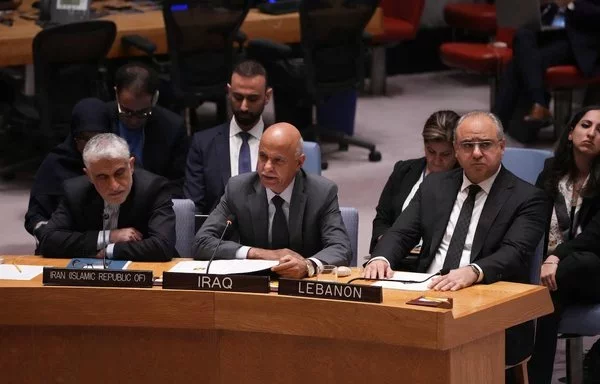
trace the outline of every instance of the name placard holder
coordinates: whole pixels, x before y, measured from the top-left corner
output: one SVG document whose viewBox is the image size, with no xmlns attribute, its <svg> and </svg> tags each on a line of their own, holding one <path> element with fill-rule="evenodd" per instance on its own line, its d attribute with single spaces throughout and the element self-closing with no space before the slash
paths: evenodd
<svg viewBox="0 0 600 384">
<path fill-rule="evenodd" d="M 369 286 L 309 280 L 279 279 L 278 295 L 283 295 L 309 297 L 338 300 L 377 303 L 381 303 L 383 300 L 382 287 Z"/>
<path fill-rule="evenodd" d="M 218 291 L 240 292 L 263 293 L 270 293 L 269 276 L 235 275 L 199 274 L 193 273 L 163 272 L 163 289 L 180 289 L 195 290 Z"/>
<path fill-rule="evenodd" d="M 78 269 L 56 268 L 44 267 L 43 272 L 43 284 L 55 286 L 83 286 L 106 287 L 146 288 L 152 288 L 153 284 L 153 271 L 147 271 L 121 270 L 99 269 Z"/>
</svg>

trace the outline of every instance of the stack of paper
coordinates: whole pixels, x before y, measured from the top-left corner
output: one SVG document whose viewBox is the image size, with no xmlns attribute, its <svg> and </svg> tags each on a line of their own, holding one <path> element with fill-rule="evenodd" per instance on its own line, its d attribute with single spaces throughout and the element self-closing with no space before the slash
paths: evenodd
<svg viewBox="0 0 600 384">
<path fill-rule="evenodd" d="M 237 259 L 233 260 L 215 260 L 211 263 L 209 274 L 244 274 L 267 270 L 280 263 L 278 261 L 264 260 L 258 260 Z M 183 261 L 176 264 L 169 272 L 198 273 L 207 273 L 206 268 L 208 264 L 208 261 Z"/>
<path fill-rule="evenodd" d="M 430 279 L 422 283 L 406 283 L 391 281 L 379 281 L 372 284 L 374 286 L 379 286 L 385 288 L 402 290 L 415 291 L 425 291 L 429 290 L 428 286 L 431 282 L 431 279 Z M 399 280 L 422 281 L 433 275 L 431 274 L 421 273 L 405 272 L 398 272 L 397 270 L 392 278 L 394 280 Z"/>
<path fill-rule="evenodd" d="M 43 266 L 24 265 L 8 264 L 0 264 L 0 280 L 30 280 L 37 276 L 43 272 Z"/>
</svg>

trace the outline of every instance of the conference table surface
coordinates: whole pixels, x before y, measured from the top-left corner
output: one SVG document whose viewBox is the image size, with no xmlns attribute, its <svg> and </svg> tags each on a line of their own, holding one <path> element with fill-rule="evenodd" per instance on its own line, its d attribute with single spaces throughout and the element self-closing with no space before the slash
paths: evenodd
<svg viewBox="0 0 600 384">
<path fill-rule="evenodd" d="M 410 305 L 406 303 L 424 293 L 385 289 L 382 304 L 362 303 L 266 294 L 173 290 L 156 287 L 150 289 L 42 286 L 41 275 L 30 281 L 0 280 L 0 374 L 10 382 L 55 382 L 66 383 L 89 382 L 161 382 L 257 383 L 266 381 L 300 383 L 315 377 L 322 377 L 321 382 L 362 383 L 366 381 L 426 383 L 502 383 L 504 379 L 504 329 L 549 313 L 554 310 L 546 287 L 504 282 L 487 285 L 478 285 L 456 292 L 428 292 L 427 296 L 452 297 L 454 302 L 453 310 Z M 3 256 L 5 264 L 65 267 L 69 259 L 46 259 L 35 256 Z M 152 270 L 157 277 L 183 259 L 178 259 L 165 263 L 132 263 L 128 270 Z"/>
<path fill-rule="evenodd" d="M 107 57 L 113 58 L 143 55 L 143 53 L 134 49 L 127 49 L 121 43 L 121 37 L 134 34 L 141 35 L 157 45 L 156 54 L 162 54 L 167 53 L 167 43 L 162 12 L 158 10 L 152 10 L 139 13 L 114 13 L 100 18 L 114 21 L 117 26 L 117 37 Z M 299 13 L 293 13 L 278 15 L 272 15 L 261 13 L 255 9 L 251 9 L 240 29 L 247 35 L 248 39 L 263 38 L 283 43 L 294 43 L 300 41 Z M 42 29 L 32 21 L 24 19 L 15 14 L 13 27 L 10 27 L 0 24 L 0 66 L 15 66 L 32 64 L 32 43 L 34 36 Z M 383 34 L 383 15 L 380 8 L 378 8 L 365 29 L 374 36 Z M 24 0 L 18 11 L 23 12 L 31 12 L 33 0 Z M 110 2 L 98 2 L 99 7 Z M 115 0 L 109 3 L 114 4 Z"/>
</svg>

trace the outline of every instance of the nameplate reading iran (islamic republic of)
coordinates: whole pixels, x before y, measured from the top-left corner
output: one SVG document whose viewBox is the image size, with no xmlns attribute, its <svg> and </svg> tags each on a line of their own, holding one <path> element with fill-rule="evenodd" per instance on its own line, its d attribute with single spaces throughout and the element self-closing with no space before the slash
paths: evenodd
<svg viewBox="0 0 600 384">
<path fill-rule="evenodd" d="M 84 286 L 107 287 L 147 288 L 153 287 L 153 271 L 147 271 L 121 270 L 99 269 L 78 269 L 56 268 L 45 267 L 43 270 L 43 285 L 66 286 Z"/>
</svg>

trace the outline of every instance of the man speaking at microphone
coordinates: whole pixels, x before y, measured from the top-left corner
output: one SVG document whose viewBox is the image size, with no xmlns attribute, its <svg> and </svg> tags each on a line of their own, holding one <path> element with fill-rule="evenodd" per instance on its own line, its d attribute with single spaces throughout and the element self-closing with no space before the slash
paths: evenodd
<svg viewBox="0 0 600 384">
<path fill-rule="evenodd" d="M 457 159 L 462 168 L 442 173 L 429 175 L 423 182 L 408 207 L 379 241 L 364 272 L 366 278 L 390 278 L 393 274 L 392 270 L 423 237 L 423 244 L 416 272 L 436 273 L 442 269 L 449 270 L 447 274 L 433 278 L 428 288 L 440 291 L 454 291 L 479 283 L 493 283 L 500 280 L 529 283 L 530 262 L 545 229 L 546 201 L 542 191 L 523 181 L 501 166 L 505 143 L 502 125 L 494 115 L 486 112 L 472 112 L 461 117 L 455 129 L 454 146 Z M 512 329 L 520 328 L 520 332 L 511 332 L 516 338 L 507 337 L 506 352 L 507 364 L 514 365 L 531 353 L 533 338 L 533 325 L 527 323 Z"/>
<path fill-rule="evenodd" d="M 302 149 L 302 139 L 298 130 L 290 124 L 278 123 L 265 130 L 259 143 L 257 172 L 247 173 L 231 178 L 220 201 L 197 234 L 193 246 L 193 253 L 197 259 L 209 260 L 215 251 L 215 259 L 257 259 L 278 260 L 279 264 L 271 269 L 283 277 L 300 278 L 313 275 L 324 265 L 348 266 L 351 259 L 351 248 L 338 205 L 337 186 L 326 178 L 304 172 L 301 168 L 305 159 Z M 235 218 L 226 232 L 227 221 Z M 225 238 L 219 246 L 219 239 L 223 233 Z"/>
<path fill-rule="evenodd" d="M 168 261 L 177 256 L 175 248 L 175 218 L 167 179 L 141 169 L 134 171 L 134 159 L 131 155 L 126 141 L 112 133 L 96 135 L 86 145 L 83 151 L 84 170 L 86 175 L 67 180 L 64 184 L 64 197 L 49 221 L 40 243 L 40 253 L 46 257 L 91 257 L 139 261 Z"/>
</svg>

